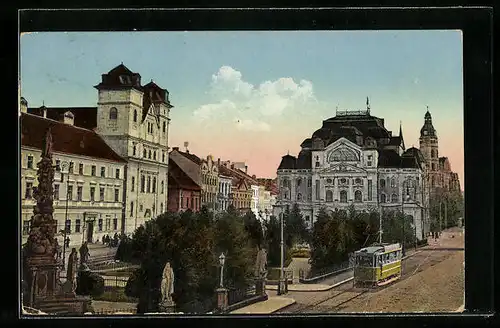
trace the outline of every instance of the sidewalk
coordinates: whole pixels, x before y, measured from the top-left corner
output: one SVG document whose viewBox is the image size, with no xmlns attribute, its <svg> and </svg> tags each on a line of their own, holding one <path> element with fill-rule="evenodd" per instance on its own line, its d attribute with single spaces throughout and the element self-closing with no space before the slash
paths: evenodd
<svg viewBox="0 0 500 328">
<path fill-rule="evenodd" d="M 283 297 L 273 296 L 274 297 L 269 297 L 266 301 L 258 302 L 242 308 L 233 311 L 228 314 L 270 314 L 296 303 L 295 299 Z"/>
<path fill-rule="evenodd" d="M 302 292 L 309 291 L 313 292 L 318 291 L 326 291 L 333 288 L 335 286 L 330 285 L 320 284 L 289 284 L 288 287 L 288 291 L 300 291 Z M 267 285 L 265 290 L 277 290 L 279 286 L 275 285 Z"/>
</svg>

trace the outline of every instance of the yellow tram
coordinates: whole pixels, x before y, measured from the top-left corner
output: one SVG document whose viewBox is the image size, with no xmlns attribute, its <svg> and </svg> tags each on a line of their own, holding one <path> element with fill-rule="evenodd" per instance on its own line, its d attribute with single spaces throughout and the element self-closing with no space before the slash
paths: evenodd
<svg viewBox="0 0 500 328">
<path fill-rule="evenodd" d="M 401 274 L 401 267 L 402 249 L 399 243 L 393 244 L 379 244 L 364 248 L 355 252 L 354 281 L 355 286 L 363 286 L 367 285 L 372 286 L 381 286 L 387 284 L 400 278 Z"/>
</svg>

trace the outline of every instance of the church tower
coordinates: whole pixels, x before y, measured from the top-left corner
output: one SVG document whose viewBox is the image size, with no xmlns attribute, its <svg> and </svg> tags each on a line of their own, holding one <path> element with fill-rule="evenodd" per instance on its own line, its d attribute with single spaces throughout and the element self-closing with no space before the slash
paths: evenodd
<svg viewBox="0 0 500 328">
<path fill-rule="evenodd" d="M 427 165 L 427 169 L 429 173 L 430 185 L 432 187 L 436 187 L 438 182 L 437 176 L 439 171 L 439 162 L 438 143 L 438 139 L 436 131 L 432 123 L 432 118 L 427 106 L 427 111 L 424 118 L 425 118 L 424 124 L 420 131 L 420 137 L 419 142 L 420 146 L 420 150 L 424 157 Z"/>
</svg>

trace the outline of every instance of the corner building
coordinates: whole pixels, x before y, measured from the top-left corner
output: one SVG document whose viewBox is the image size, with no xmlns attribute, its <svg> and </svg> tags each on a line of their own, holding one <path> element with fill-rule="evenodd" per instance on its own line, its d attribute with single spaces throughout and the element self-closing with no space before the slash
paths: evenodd
<svg viewBox="0 0 500 328">
<path fill-rule="evenodd" d="M 415 226 L 417 238 L 421 240 L 428 229 L 428 196 L 425 178 L 426 166 L 424 157 L 418 149 L 412 147 L 406 150 L 401 127 L 397 137 L 384 127 L 384 118 L 372 117 L 368 105 L 366 111 L 337 111 L 336 116 L 323 121 L 323 126 L 302 142 L 300 152 L 297 157 L 284 155 L 277 171 L 279 192 L 276 204 L 273 208 L 274 215 L 279 216 L 288 208 L 297 203 L 307 224 L 311 228 L 320 209 L 324 206 L 327 210 L 346 209 L 352 204 L 357 210 L 366 211 L 402 210 L 407 215 L 411 216 Z"/>
<path fill-rule="evenodd" d="M 28 112 L 37 115 L 60 121 L 67 115 L 72 114 L 74 125 L 95 131 L 126 163 L 123 174 L 124 181 L 123 194 L 122 232 L 130 234 L 146 221 L 166 211 L 168 196 L 168 151 L 169 113 L 172 106 L 169 100 L 169 92 L 156 84 L 152 81 L 145 85 L 141 85 L 141 78 L 140 74 L 132 72 L 122 63 L 101 77 L 101 82 L 94 87 L 98 90 L 98 98 L 97 107 L 67 108 L 28 108 Z"/>
</svg>

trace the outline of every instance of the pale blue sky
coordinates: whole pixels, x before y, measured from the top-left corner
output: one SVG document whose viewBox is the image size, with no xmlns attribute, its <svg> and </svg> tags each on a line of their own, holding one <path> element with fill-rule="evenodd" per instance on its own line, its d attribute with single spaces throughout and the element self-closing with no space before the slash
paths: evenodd
<svg viewBox="0 0 500 328">
<path fill-rule="evenodd" d="M 321 120 L 335 115 L 335 108 L 361 109 L 365 106 L 366 96 L 370 97 L 373 115 L 386 118 L 387 127 L 396 132 L 402 119 L 406 142 L 418 146 L 418 136 L 426 106 L 429 105 L 440 139 L 441 155 L 450 157 L 453 168 L 459 172 L 463 184 L 463 111 L 462 40 L 460 31 L 362 31 L 200 32 L 68 33 L 33 33 L 21 36 L 21 80 L 22 96 L 26 98 L 31 106 L 41 106 L 43 100 L 47 106 L 96 106 L 97 92 L 92 86 L 100 82 L 100 76 L 122 62 L 132 71 L 140 73 L 145 84 L 151 79 L 169 91 L 173 102 L 171 140 L 178 144 L 189 138 L 192 146 L 202 153 L 207 148 L 192 133 L 188 135 L 186 127 L 194 127 L 193 114 L 201 105 L 219 103 L 222 99 L 210 94 L 212 77 L 223 65 L 241 73 L 241 80 L 258 88 L 264 81 L 275 81 L 281 78 L 292 78 L 297 85 L 301 79 L 311 82 L 315 103 L 291 106 L 278 117 L 274 117 L 267 122 L 272 129 L 262 133 L 272 134 L 279 144 L 276 155 L 268 169 L 259 171 L 263 175 L 271 175 L 275 163 L 288 148 L 292 154 L 298 152 L 301 141 L 321 126 Z M 206 152 L 222 152 L 224 156 L 232 156 L 215 147 Z M 215 132 L 212 145 L 223 137 Z M 201 131 L 209 140 L 211 130 Z M 255 139 L 248 133 L 246 141 Z"/>
</svg>

